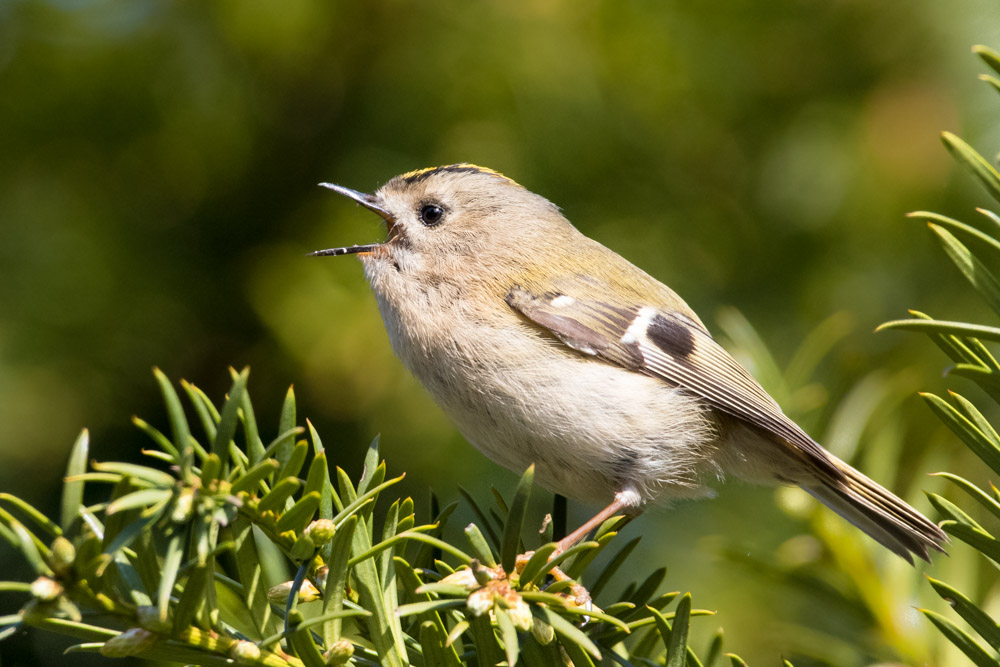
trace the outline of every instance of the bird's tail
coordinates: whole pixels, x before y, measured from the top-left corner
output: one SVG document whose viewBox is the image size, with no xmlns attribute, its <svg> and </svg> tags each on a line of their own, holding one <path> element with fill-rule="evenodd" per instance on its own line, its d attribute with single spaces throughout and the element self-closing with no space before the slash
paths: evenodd
<svg viewBox="0 0 1000 667">
<path fill-rule="evenodd" d="M 824 474 L 804 485 L 804 490 L 890 550 L 913 564 L 912 553 L 929 562 L 930 548 L 944 553 L 943 544 L 949 540 L 940 528 L 891 492 L 850 466 L 831 455 L 830 459 L 835 463 L 841 475 Z"/>
</svg>

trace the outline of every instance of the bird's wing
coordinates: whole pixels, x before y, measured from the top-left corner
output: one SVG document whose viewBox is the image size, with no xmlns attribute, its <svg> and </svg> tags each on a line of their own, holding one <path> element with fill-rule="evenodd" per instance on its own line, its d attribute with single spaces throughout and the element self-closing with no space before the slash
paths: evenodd
<svg viewBox="0 0 1000 667">
<path fill-rule="evenodd" d="M 782 412 L 778 405 L 754 379 L 701 325 L 682 313 L 640 304 L 631 305 L 611 304 L 557 292 L 538 294 L 516 286 L 506 296 L 508 305 L 570 347 L 580 352 L 663 380 L 705 400 L 713 408 L 738 418 L 776 436 L 776 442 L 787 445 L 795 458 L 806 461 L 839 479 L 843 474 L 823 449 Z"/>
</svg>

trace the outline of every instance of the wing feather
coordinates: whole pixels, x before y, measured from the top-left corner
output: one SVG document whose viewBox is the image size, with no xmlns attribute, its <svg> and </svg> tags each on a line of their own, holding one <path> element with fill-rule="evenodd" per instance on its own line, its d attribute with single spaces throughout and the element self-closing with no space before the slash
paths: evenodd
<svg viewBox="0 0 1000 667">
<path fill-rule="evenodd" d="M 772 441 L 817 474 L 812 481 L 801 482 L 805 490 L 889 549 L 912 563 L 910 552 L 929 561 L 929 549 L 942 550 L 947 538 L 941 529 L 891 493 L 824 450 L 782 412 L 779 406 L 740 364 L 719 345 L 695 319 L 667 307 L 601 302 L 608 290 L 592 290 L 592 299 L 557 293 L 536 295 L 517 287 L 506 298 L 511 307 L 571 347 L 609 363 L 658 378 L 704 400 L 710 407 L 735 417 L 774 436 Z"/>
<path fill-rule="evenodd" d="M 695 321 L 681 313 L 661 310 L 648 305 L 610 304 L 561 293 L 533 294 L 520 287 L 515 287 L 506 298 L 509 305 L 574 349 L 635 371 L 659 378 L 703 399 L 713 408 L 736 417 L 774 435 L 779 443 L 785 443 L 798 458 L 807 460 L 836 479 L 843 479 L 843 472 L 823 449 L 782 412 L 780 407 L 745 369 Z"/>
</svg>

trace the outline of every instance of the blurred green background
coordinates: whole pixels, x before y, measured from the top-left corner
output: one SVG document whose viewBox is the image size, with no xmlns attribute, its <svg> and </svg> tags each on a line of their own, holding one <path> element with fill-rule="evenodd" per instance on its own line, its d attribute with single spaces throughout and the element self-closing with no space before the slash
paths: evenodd
<svg viewBox="0 0 1000 667">
<path fill-rule="evenodd" d="M 306 259 L 308 250 L 379 240 L 378 219 L 314 185 L 328 180 L 369 192 L 400 171 L 465 160 L 497 169 L 558 204 L 577 226 L 674 287 L 715 328 L 720 307 L 736 306 L 784 365 L 804 338 L 834 312 L 850 329 L 819 368 L 797 418 L 819 437 L 844 394 L 874 370 L 894 392 L 894 427 L 917 453 L 940 441 L 939 466 L 961 451 L 912 396 L 916 388 L 940 388 L 943 359 L 922 339 L 871 330 L 913 306 L 942 318 L 974 319 L 986 313 L 908 210 L 929 209 L 968 218 L 987 196 L 952 167 L 937 135 L 951 129 L 990 156 L 1000 144 L 995 95 L 974 77 L 985 68 L 968 52 L 973 42 L 1000 46 L 1000 5 L 986 0 L 692 3 L 591 0 L 428 2 L 149 2 L 0 0 L 0 488 L 54 510 L 65 456 L 81 426 L 90 427 L 96 458 L 137 457 L 144 440 L 129 424 L 130 414 L 165 424 L 150 367 L 196 383 L 218 400 L 229 383 L 226 366 L 252 365 L 251 388 L 261 422 L 276 424 L 281 398 L 290 382 L 337 464 L 354 471 L 369 440 L 379 432 L 391 472 L 407 471 L 404 490 L 425 507 L 429 487 L 451 501 L 460 483 L 485 500 L 491 482 L 508 492 L 516 479 L 467 446 L 394 357 L 356 260 Z M 724 545 L 761 559 L 779 558 L 788 539 L 809 529 L 779 508 L 772 490 L 729 485 L 716 500 L 649 512 L 626 530 L 644 537 L 638 570 L 670 565 L 666 587 L 694 591 L 695 605 L 723 612 L 698 626 L 725 626 L 730 648 L 765 665 L 796 653 L 786 627 L 794 620 L 850 639 L 857 628 L 839 627 L 815 602 L 717 554 Z M 31 635 L 0 645 L 5 665 L 53 664 L 55 642 Z M 934 468 L 904 453 L 909 479 Z M 18 567 L 3 549 L 4 571 Z M 571 506 L 574 521 L 591 509 Z"/>
</svg>

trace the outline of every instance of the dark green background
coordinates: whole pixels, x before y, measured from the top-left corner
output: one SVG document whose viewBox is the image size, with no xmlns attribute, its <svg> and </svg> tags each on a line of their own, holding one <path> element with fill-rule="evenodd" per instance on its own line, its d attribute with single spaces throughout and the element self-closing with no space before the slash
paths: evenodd
<svg viewBox="0 0 1000 667">
<path fill-rule="evenodd" d="M 275 429 L 282 393 L 294 381 L 301 413 L 316 423 L 335 462 L 354 472 L 367 442 L 379 431 L 391 472 L 408 472 L 404 490 L 424 505 L 429 485 L 450 501 L 459 482 L 485 500 L 491 482 L 508 492 L 515 478 L 468 447 L 394 358 L 356 260 L 305 259 L 307 250 L 379 240 L 379 220 L 314 185 L 323 180 L 371 191 L 399 171 L 464 160 L 492 167 L 556 202 L 580 228 L 676 288 L 713 328 L 720 306 L 739 307 L 782 363 L 829 314 L 843 311 L 853 327 L 815 377 L 823 387 L 799 416 L 817 436 L 844 392 L 874 369 L 901 378 L 898 410 L 918 452 L 934 437 L 956 452 L 911 394 L 917 387 L 941 388 L 942 359 L 922 340 L 870 331 L 915 306 L 944 318 L 975 318 L 984 314 L 919 223 L 902 217 L 907 210 L 931 209 L 969 218 L 987 196 L 953 167 L 937 137 L 941 129 L 957 132 L 990 156 L 999 145 L 996 96 L 974 78 L 984 67 L 968 53 L 972 43 L 1000 44 L 1000 7 L 986 0 L 695 3 L 588 0 L 429 2 L 36 2 L 0 0 L 0 487 L 54 510 L 63 460 L 80 427 L 90 427 L 95 458 L 136 457 L 144 439 L 128 423 L 132 413 L 165 424 L 150 367 L 193 381 L 219 400 L 228 384 L 227 366 L 249 365 L 259 420 Z M 792 652 L 786 629 L 792 620 L 851 637 L 795 591 L 770 588 L 748 569 L 716 557 L 722 543 L 766 559 L 805 527 L 777 508 L 772 491 L 732 485 L 714 501 L 651 512 L 626 530 L 645 537 L 635 575 L 669 563 L 668 588 L 695 591 L 695 605 L 722 611 L 703 628 L 726 626 L 731 648 L 764 665 Z M 16 655 L 41 641 L 25 638 L 0 646 L 6 665 L 29 664 Z M 8 596 L 0 613 L 11 613 L 20 602 Z"/>
</svg>

